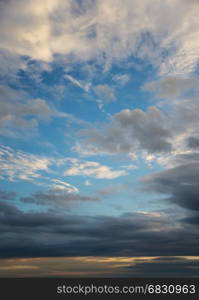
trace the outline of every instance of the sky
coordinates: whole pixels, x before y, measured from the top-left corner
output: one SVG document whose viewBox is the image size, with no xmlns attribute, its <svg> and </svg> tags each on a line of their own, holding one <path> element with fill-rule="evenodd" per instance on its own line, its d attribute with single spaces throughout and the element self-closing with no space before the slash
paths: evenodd
<svg viewBox="0 0 199 300">
<path fill-rule="evenodd" d="M 199 233 L 198 229 L 199 219 L 199 69 L 199 0 L 193 0 L 64 0 L 0 0 L 0 7 L 0 232 L 0 277 L 156 277 L 199 277 Z"/>
</svg>

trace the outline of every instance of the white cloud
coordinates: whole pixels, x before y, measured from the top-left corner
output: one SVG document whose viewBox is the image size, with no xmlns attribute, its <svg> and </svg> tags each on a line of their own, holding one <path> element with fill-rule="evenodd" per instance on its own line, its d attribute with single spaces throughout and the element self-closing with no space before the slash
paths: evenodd
<svg viewBox="0 0 199 300">
<path fill-rule="evenodd" d="M 61 190 L 65 191 L 69 193 L 75 193 L 79 192 L 78 188 L 77 188 L 74 186 L 64 181 L 57 179 L 53 179 L 51 180 L 53 184 L 51 185 L 53 189 L 54 188 L 56 190 Z"/>
<path fill-rule="evenodd" d="M 93 184 L 88 180 L 87 179 L 84 183 L 85 186 L 91 186 Z"/>
<path fill-rule="evenodd" d="M 113 80 L 118 84 L 122 86 L 123 86 L 129 82 L 131 78 L 129 74 L 118 74 L 114 76 L 113 75 Z"/>
<path fill-rule="evenodd" d="M 71 163 L 71 167 L 64 172 L 65 177 L 66 176 L 84 176 L 93 177 L 99 179 L 113 179 L 122 176 L 127 175 L 127 172 L 123 170 L 113 170 L 107 166 L 101 164 L 97 162 L 91 161 L 81 161 L 77 159 L 69 159 L 70 163 Z"/>
</svg>

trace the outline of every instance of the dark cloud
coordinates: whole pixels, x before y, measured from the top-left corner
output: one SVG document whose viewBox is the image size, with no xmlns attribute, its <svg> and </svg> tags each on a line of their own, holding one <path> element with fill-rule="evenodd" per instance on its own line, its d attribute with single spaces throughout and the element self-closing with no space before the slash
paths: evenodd
<svg viewBox="0 0 199 300">
<path fill-rule="evenodd" d="M 135 213 L 127 214 L 116 217 L 111 217 L 99 216 L 97 217 L 62 215 L 50 212 L 23 212 L 15 207 L 6 203 L 0 203 L 1 214 L 0 217 L 0 229 L 1 233 L 0 240 L 0 258 L 19 257 L 40 257 L 73 256 L 148 256 L 173 255 L 177 256 L 182 255 L 197 255 L 199 235 L 196 230 L 189 231 L 189 226 L 184 225 L 184 228 L 175 226 L 175 219 L 173 223 L 166 217 L 147 213 Z"/>
<path fill-rule="evenodd" d="M 197 152 L 187 152 L 189 153 L 185 153 L 174 155 L 171 157 L 170 158 L 170 165 L 173 166 L 181 166 L 189 164 L 195 164 L 195 163 L 197 164 L 199 160 L 199 153 Z"/>
<path fill-rule="evenodd" d="M 199 211 L 199 184 L 198 186 L 199 178 L 199 163 L 192 163 L 186 164 L 150 175 L 143 180 L 143 184 L 145 185 L 145 189 L 147 189 L 158 192 L 163 194 L 168 195 L 168 199 L 169 201 L 178 205 L 181 207 L 195 211 Z"/>
<path fill-rule="evenodd" d="M 187 143 L 188 147 L 195 149 L 199 149 L 199 137 L 192 136 L 187 139 Z"/>
</svg>

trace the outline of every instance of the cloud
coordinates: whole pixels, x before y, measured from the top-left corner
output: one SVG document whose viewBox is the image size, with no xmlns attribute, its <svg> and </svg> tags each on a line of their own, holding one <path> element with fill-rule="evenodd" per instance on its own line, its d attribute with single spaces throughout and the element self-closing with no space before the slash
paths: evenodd
<svg viewBox="0 0 199 300">
<path fill-rule="evenodd" d="M 67 191 L 69 193 L 75 193 L 79 192 L 78 188 L 77 188 L 74 186 L 64 181 L 57 179 L 53 179 L 51 180 L 52 182 L 52 187 L 56 190 L 60 190 Z"/>
<path fill-rule="evenodd" d="M 118 75 L 114 75 L 112 79 L 118 84 L 122 86 L 126 85 L 130 80 L 131 78 L 129 74 L 116 74 Z"/>
<path fill-rule="evenodd" d="M 146 90 L 153 92 L 159 97 L 164 98 L 174 98 L 178 97 L 191 90 L 198 90 L 198 83 L 199 79 L 196 77 L 192 77 L 188 78 L 175 75 L 177 76 L 169 76 L 165 78 L 159 80 L 146 83 L 143 88 Z"/>
<path fill-rule="evenodd" d="M 115 91 L 114 88 L 106 84 L 102 84 L 104 85 L 96 85 L 94 88 L 94 90 L 96 94 L 99 99 L 106 102 L 107 103 L 116 101 Z"/>
<path fill-rule="evenodd" d="M 100 129 L 95 129 L 81 130 L 80 133 L 86 139 L 86 143 L 88 146 L 93 147 L 95 151 L 92 153 L 107 153 L 112 154 L 127 153 L 125 154 L 135 153 L 136 151 L 145 150 L 151 153 L 166 152 L 170 152 L 172 148 L 172 145 L 170 140 L 172 136 L 167 118 L 164 115 L 157 107 L 151 107 L 145 112 L 139 109 L 130 110 L 128 109 L 123 110 L 113 116 L 111 122 Z"/>
<path fill-rule="evenodd" d="M 19 277 L 23 278 L 28 277 L 71 277 L 95 277 L 112 277 L 110 278 L 119 277 L 129 277 L 133 278 L 142 277 L 148 277 L 164 278 L 162 277 L 179 278 L 182 282 L 182 277 L 187 277 L 187 273 L 191 277 L 198 277 L 198 257 L 173 257 L 168 257 L 63 257 L 35 258 L 1 259 L 0 277 Z"/>
<path fill-rule="evenodd" d="M 157 193 L 164 194 L 169 202 L 174 203 L 183 208 L 189 209 L 194 212 L 199 212 L 199 200 L 198 202 L 199 188 L 198 184 L 199 176 L 199 166 L 198 161 L 194 163 L 188 163 L 156 173 L 147 176 L 142 179 L 144 185 L 144 189 L 157 192 Z"/>
<path fill-rule="evenodd" d="M 103 188 L 99 190 L 97 190 L 97 194 L 98 194 L 103 197 L 105 197 L 113 195 L 117 195 L 119 194 L 127 188 L 127 185 L 123 184 L 117 184 L 113 185 L 109 185 L 104 188 Z"/>
<path fill-rule="evenodd" d="M 75 79 L 73 76 L 66 74 L 64 77 L 68 79 L 69 81 L 80 88 L 86 92 L 88 92 L 90 89 L 91 85 L 90 83 L 86 83 L 85 81 Z"/>
<path fill-rule="evenodd" d="M 197 136 L 191 136 L 187 138 L 187 144 L 189 148 L 198 150 L 199 148 L 199 137 Z"/>
<path fill-rule="evenodd" d="M 91 186 L 93 184 L 88 180 L 87 179 L 84 183 L 85 186 Z"/>
<path fill-rule="evenodd" d="M 47 171 L 50 164 L 51 164 L 51 160 L 49 158 L 45 157 L 41 157 L 31 154 L 26 153 L 21 151 L 16 151 L 11 148 L 7 146 L 1 146 L 0 149 L 0 164 L 1 176 L 11 181 L 20 180 L 33 180 L 41 177 L 41 173 L 39 172 L 46 171 Z"/>
<path fill-rule="evenodd" d="M 91 161 L 83 161 L 76 159 L 69 159 L 70 162 L 72 166 L 64 172 L 65 177 L 66 176 L 86 176 L 95 178 L 100 179 L 113 179 L 122 176 L 127 175 L 127 172 L 124 170 L 113 170 L 107 166 L 101 164 L 97 162 Z"/>
<path fill-rule="evenodd" d="M 173 98 L 166 102 L 159 102 L 157 106 L 149 106 L 146 110 L 138 109 L 124 109 L 113 115 L 105 122 L 96 124 L 93 128 L 79 130 L 79 141 L 73 146 L 72 150 L 83 156 L 110 155 L 126 154 L 131 160 L 138 158 L 144 159 L 147 164 L 155 162 L 164 167 L 169 167 L 173 165 L 179 165 L 185 158 L 190 161 L 196 161 L 198 154 L 197 144 L 199 120 L 197 113 L 199 109 L 198 95 L 197 94 L 177 99 Z"/>
<path fill-rule="evenodd" d="M 86 61 L 94 59 L 101 61 L 102 63 L 105 59 L 107 64 L 124 59 L 132 55 L 142 59 L 147 59 L 155 65 L 159 65 L 161 73 L 185 74 L 194 71 L 198 62 L 198 26 L 197 11 L 198 5 L 197 1 L 185 1 L 177 0 L 171 3 L 169 0 L 163 2 L 160 0 L 143 0 L 141 4 L 138 0 L 129 1 L 109 0 L 111 1 L 99 0 L 93 1 L 87 0 L 80 4 L 78 1 L 72 1 L 48 0 L 44 6 L 39 0 L 29 1 L 21 0 L 16 3 L 14 0 L 7 2 L 1 2 L 1 8 L 0 39 L 2 48 L 6 51 L 21 56 L 28 56 L 34 59 L 50 62 L 58 55 L 67 56 L 69 61 Z"/>
<path fill-rule="evenodd" d="M 75 193 L 79 192 L 78 188 L 71 184 L 58 178 L 62 175 L 57 176 L 56 172 L 52 170 L 52 166 L 60 165 L 60 160 L 63 164 L 62 158 L 61 160 L 50 157 L 42 156 L 28 153 L 18 150 L 14 150 L 7 146 L 0 146 L 0 165 L 1 179 L 12 181 L 19 181 L 21 180 L 30 181 L 35 184 L 40 185 L 46 185 L 57 190 L 61 192 Z"/>
<path fill-rule="evenodd" d="M 6 201 L 12 199 L 13 200 L 16 196 L 16 194 L 17 193 L 8 191 L 0 190 L 0 200 L 1 200 L 5 201 L 6 199 Z"/>
<path fill-rule="evenodd" d="M 87 196 L 82 195 L 78 194 L 74 194 L 74 191 L 77 192 L 77 189 L 71 189 L 73 188 L 67 186 L 65 189 L 55 187 L 52 189 L 45 191 L 39 191 L 28 197 L 24 197 L 20 198 L 20 201 L 27 203 L 39 205 L 43 205 L 52 206 L 55 208 L 62 206 L 65 207 L 69 206 L 74 203 L 76 203 L 79 201 L 95 201 L 99 200 L 97 197 Z"/>
<path fill-rule="evenodd" d="M 23 132 L 23 136 L 28 129 L 28 133 L 32 130 L 36 129 L 39 121 L 49 121 L 53 117 L 65 117 L 68 115 L 63 113 L 59 112 L 54 108 L 49 106 L 49 105 L 45 100 L 37 98 L 32 100 L 27 93 L 22 90 L 15 90 L 7 86 L 0 86 L 0 104 L 1 108 L 0 115 L 0 134 L 5 135 L 10 135 L 14 137 L 20 136 L 17 133 Z"/>
<path fill-rule="evenodd" d="M 23 212 L 11 205 L 1 202 L 0 228 L 1 232 L 0 241 L 0 257 L 4 258 L 15 257 L 33 257 L 86 256 L 126 256 L 130 257 L 135 256 L 162 256 L 197 255 L 198 243 L 198 232 L 186 227 L 186 222 L 183 227 L 177 227 L 173 225 L 178 221 L 173 220 L 161 214 L 153 214 L 131 213 L 115 217 L 107 217 L 101 216 L 95 217 L 68 215 L 52 214 L 52 212 Z"/>
</svg>

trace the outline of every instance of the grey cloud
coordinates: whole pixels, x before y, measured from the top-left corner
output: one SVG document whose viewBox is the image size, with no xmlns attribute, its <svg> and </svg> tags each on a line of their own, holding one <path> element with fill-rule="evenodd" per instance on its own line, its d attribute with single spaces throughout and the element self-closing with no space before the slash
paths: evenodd
<svg viewBox="0 0 199 300">
<path fill-rule="evenodd" d="M 162 79 L 158 81 L 154 81 L 146 83 L 143 88 L 149 91 L 154 92 L 160 97 L 164 98 L 177 97 L 191 90 L 198 90 L 198 86 L 199 78 L 195 77 L 191 77 L 187 78 L 180 76 L 169 76 L 167 77 Z"/>
<path fill-rule="evenodd" d="M 149 107 L 146 111 L 139 109 L 125 109 L 114 115 L 110 119 L 108 123 L 97 124 L 97 128 L 81 130 L 79 133 L 82 138 L 82 147 L 80 147 L 80 153 L 95 155 L 98 153 L 105 154 L 118 154 L 122 153 L 126 154 L 139 153 L 143 150 L 149 154 L 164 154 L 169 153 L 173 155 L 176 152 L 184 154 L 187 146 L 196 146 L 196 141 L 199 123 L 198 113 L 199 107 L 199 102 L 197 97 L 193 97 L 189 99 L 182 99 L 168 102 L 160 108 L 153 106 Z M 78 152 L 79 143 L 75 149 Z"/>
<path fill-rule="evenodd" d="M 33 203 L 39 205 L 47 205 L 57 207 L 64 206 L 68 206 L 74 202 L 83 201 L 95 201 L 100 200 L 96 197 L 77 194 L 73 194 L 61 189 L 49 189 L 51 190 L 43 191 L 39 191 L 28 197 L 23 197 L 20 199 L 22 202 L 29 203 Z"/>
<path fill-rule="evenodd" d="M 99 190 L 98 189 L 96 193 L 103 197 L 111 196 L 112 195 L 121 193 L 123 191 L 128 188 L 128 186 L 124 184 L 117 184 L 113 185 L 109 185 Z"/>
<path fill-rule="evenodd" d="M 168 121 L 162 113 L 155 107 L 150 107 L 147 112 L 145 112 L 139 109 L 131 110 L 126 109 L 121 111 L 117 114 L 112 117 L 112 122 L 105 126 L 101 129 L 95 129 L 83 130 L 80 132 L 82 136 L 86 137 L 86 143 L 96 146 L 99 152 L 107 152 L 112 154 L 121 153 L 128 153 L 133 152 L 139 150 L 145 150 L 150 153 L 163 152 L 167 152 L 171 151 L 172 147 L 170 140 L 172 134 L 168 127 L 169 126 Z"/>
<path fill-rule="evenodd" d="M 7 191 L 3 190 L 0 190 L 0 200 L 13 200 L 15 198 L 17 194 L 14 192 Z"/>
<path fill-rule="evenodd" d="M 174 166 L 177 166 L 189 164 L 191 163 L 192 164 L 198 163 L 199 159 L 199 153 L 197 152 L 190 152 L 192 153 L 188 153 L 173 155 L 170 160 L 171 160 L 171 163 L 170 164 Z"/>
<path fill-rule="evenodd" d="M 199 137 L 191 136 L 187 139 L 187 143 L 188 147 L 195 149 L 199 149 Z"/>
<path fill-rule="evenodd" d="M 46 101 L 42 99 L 31 99 L 27 93 L 22 90 L 15 90 L 7 86 L 0 86 L 0 104 L 1 108 L 0 115 L 0 133 L 4 135 L 9 133 L 13 135 L 13 137 L 17 135 L 16 128 L 19 132 L 22 131 L 24 135 L 24 130 L 29 128 L 36 129 L 38 124 L 38 120 L 49 120 L 53 117 L 64 116 L 58 112 L 52 107 L 50 107 Z"/>
</svg>

